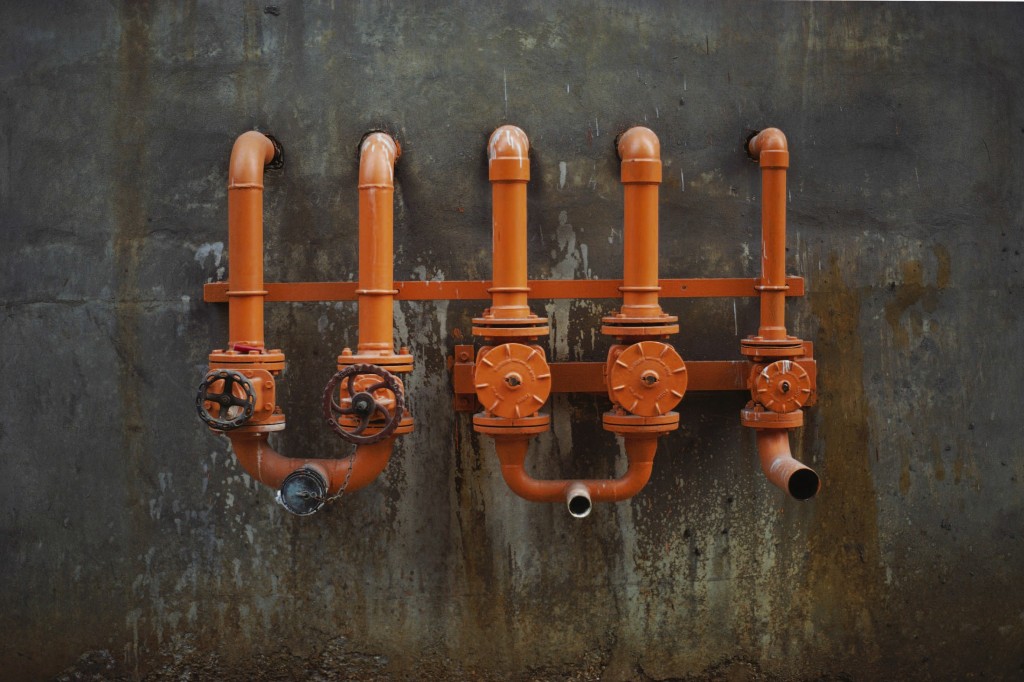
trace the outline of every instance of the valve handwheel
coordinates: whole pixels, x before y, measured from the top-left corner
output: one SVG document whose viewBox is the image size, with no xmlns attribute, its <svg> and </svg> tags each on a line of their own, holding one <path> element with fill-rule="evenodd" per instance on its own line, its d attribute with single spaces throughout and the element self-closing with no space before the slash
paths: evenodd
<svg viewBox="0 0 1024 682">
<path fill-rule="evenodd" d="M 208 373 L 199 387 L 196 399 L 196 407 L 200 418 L 211 428 L 222 431 L 232 430 L 241 426 L 253 416 L 256 401 L 255 390 L 250 380 L 238 371 L 230 370 L 215 370 Z M 211 410 L 216 409 L 216 416 Z"/>
<path fill-rule="evenodd" d="M 379 366 L 370 364 L 355 364 L 338 371 L 327 384 L 323 396 L 323 416 L 337 434 L 345 441 L 359 445 L 366 445 L 378 442 L 390 436 L 398 427 L 404 414 L 404 399 L 400 382 L 393 374 Z M 384 423 L 373 423 L 373 433 L 364 435 L 374 416 L 380 413 Z M 335 398 L 335 393 L 344 381 L 341 405 Z M 344 423 L 343 417 L 353 418 L 357 423 L 351 426 Z M 383 390 L 393 394 L 393 400 L 378 394 Z M 377 381 L 370 383 L 373 377 L 378 377 Z"/>
</svg>

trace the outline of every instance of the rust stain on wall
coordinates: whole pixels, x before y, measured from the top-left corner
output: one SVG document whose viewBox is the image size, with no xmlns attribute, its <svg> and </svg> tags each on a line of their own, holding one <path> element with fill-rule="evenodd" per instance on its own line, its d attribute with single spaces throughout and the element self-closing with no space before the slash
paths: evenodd
<svg viewBox="0 0 1024 682">
<path fill-rule="evenodd" d="M 911 260 L 902 265 L 902 282 L 889 285 L 894 294 L 893 300 L 885 306 L 885 317 L 892 330 L 896 345 L 903 350 L 909 347 L 909 336 L 903 324 L 903 317 L 909 310 L 911 328 L 917 337 L 921 335 L 923 328 L 923 319 L 920 311 L 914 307 L 919 303 L 923 312 L 932 313 L 937 309 L 940 293 L 947 288 L 950 279 L 951 261 L 949 251 L 942 244 L 935 244 L 932 249 L 937 261 L 936 279 L 934 284 L 925 284 L 924 267 L 920 260 Z"/>
<path fill-rule="evenodd" d="M 816 502 L 814 527 L 809 536 L 808 583 L 814 620 L 827 629 L 825 636 L 833 641 L 835 652 L 842 649 L 841 642 L 852 636 L 867 647 L 858 653 L 858 657 L 875 660 L 880 656 L 875 622 L 883 596 L 884 576 L 880 555 L 875 486 L 869 461 L 869 403 L 864 391 L 863 373 L 864 361 L 860 329 L 861 293 L 845 283 L 842 272 L 850 267 L 832 254 L 827 268 L 816 282 L 810 300 L 813 311 L 821 326 L 815 338 L 819 361 L 830 370 L 823 378 L 818 422 L 824 450 L 823 489 Z M 865 670 L 865 662 L 861 660 L 860 669 Z"/>
</svg>

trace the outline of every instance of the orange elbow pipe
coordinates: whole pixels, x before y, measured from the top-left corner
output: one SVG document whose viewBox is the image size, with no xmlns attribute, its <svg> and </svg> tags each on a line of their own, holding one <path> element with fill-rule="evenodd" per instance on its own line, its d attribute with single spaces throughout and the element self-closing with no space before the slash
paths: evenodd
<svg viewBox="0 0 1024 682">
<path fill-rule="evenodd" d="M 762 273 L 758 288 L 761 294 L 761 307 L 759 335 L 764 340 L 786 340 L 785 313 L 786 201 L 787 197 L 786 176 L 789 160 L 788 144 L 785 135 L 776 128 L 767 128 L 748 140 L 747 149 L 751 157 L 759 160 L 762 174 Z"/>
<path fill-rule="evenodd" d="M 820 488 L 820 480 L 816 472 L 793 458 L 790 448 L 788 431 L 783 429 L 768 429 L 756 431 L 758 453 L 763 471 L 770 482 L 796 499 L 805 500 L 812 498 Z"/>
<path fill-rule="evenodd" d="M 357 446 L 355 454 L 339 459 L 307 458 L 295 458 L 282 456 L 267 443 L 267 433 L 249 432 L 232 432 L 227 434 L 232 443 L 234 452 L 244 470 L 254 479 L 276 490 L 280 488 L 288 475 L 303 467 L 311 468 L 322 476 L 327 484 L 327 494 L 334 495 L 342 488 L 351 470 L 346 492 L 351 492 L 365 487 L 374 481 L 388 464 L 393 449 L 394 437 L 373 444 Z"/>
<path fill-rule="evenodd" d="M 229 289 L 227 293 L 229 304 L 229 349 L 239 345 L 262 348 L 264 344 L 264 300 L 267 293 L 264 288 L 263 237 L 263 179 L 265 167 L 274 160 L 279 152 L 270 138 L 256 131 L 248 131 L 237 138 L 230 157 L 228 193 L 229 249 Z"/>
<path fill-rule="evenodd" d="M 646 318 L 663 316 L 658 300 L 659 287 L 658 272 L 658 194 L 662 176 L 659 140 L 654 132 L 644 127 L 633 127 L 620 136 L 617 147 L 621 162 L 620 170 L 624 191 L 624 259 L 621 312 L 625 317 Z"/>
<path fill-rule="evenodd" d="M 393 275 L 393 223 L 394 167 L 401 152 L 397 141 L 385 132 L 375 132 L 367 135 L 361 143 L 358 190 L 359 194 L 359 266 L 358 309 L 359 335 L 357 352 L 361 355 L 392 355 L 394 351 L 393 328 L 393 302 L 395 294 Z"/>
<path fill-rule="evenodd" d="M 571 480 L 546 480 L 536 479 L 529 475 L 525 468 L 525 460 L 530 440 L 530 436 L 495 436 L 495 446 L 504 479 L 509 488 L 518 496 L 534 502 L 566 502 L 573 516 L 582 517 L 588 516 L 592 502 L 617 502 L 633 497 L 645 486 L 650 477 L 657 446 L 657 435 L 634 436 L 626 435 L 625 448 L 629 464 L 623 476 L 613 479 Z"/>
<path fill-rule="evenodd" d="M 491 293 L 492 297 L 491 315 L 496 319 L 521 319 L 529 317 L 527 266 L 527 184 L 530 178 L 529 141 L 524 131 L 512 124 L 498 127 L 492 134 L 488 142 L 489 176 L 492 187 L 493 268 Z"/>
</svg>

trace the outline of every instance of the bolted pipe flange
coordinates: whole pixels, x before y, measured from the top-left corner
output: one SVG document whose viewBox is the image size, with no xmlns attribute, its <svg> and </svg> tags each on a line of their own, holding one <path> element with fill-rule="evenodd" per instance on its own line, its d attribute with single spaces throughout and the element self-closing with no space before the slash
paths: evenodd
<svg viewBox="0 0 1024 682">
<path fill-rule="evenodd" d="M 610 400 L 634 415 L 652 417 L 668 413 L 680 402 L 685 393 L 688 381 L 685 363 L 671 345 L 656 341 L 642 341 L 624 348 L 620 346 L 611 348 L 607 368 L 607 380 Z"/>
<path fill-rule="evenodd" d="M 754 374 L 751 383 L 751 393 L 753 400 L 762 405 L 769 411 L 779 413 L 788 413 L 796 411 L 805 405 L 811 396 L 811 381 L 807 372 L 798 364 L 790 360 L 779 360 L 761 367 L 755 367 Z"/>
<path fill-rule="evenodd" d="M 489 414 L 508 419 L 528 417 L 536 413 L 547 400 L 551 390 L 551 376 L 549 367 L 542 350 L 538 347 L 515 343 L 504 343 L 481 353 L 475 367 L 474 382 L 478 399 Z"/>
</svg>

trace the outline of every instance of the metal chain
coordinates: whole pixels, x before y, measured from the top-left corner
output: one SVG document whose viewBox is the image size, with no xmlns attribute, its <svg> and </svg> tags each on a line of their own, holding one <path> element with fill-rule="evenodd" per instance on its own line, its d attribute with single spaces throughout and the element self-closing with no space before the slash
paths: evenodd
<svg viewBox="0 0 1024 682">
<path fill-rule="evenodd" d="M 324 502 L 325 504 L 333 502 L 340 499 L 344 494 L 349 484 L 356 459 L 358 452 L 358 446 L 351 456 L 350 462 L 344 481 L 337 494 L 327 498 Z"/>
</svg>

